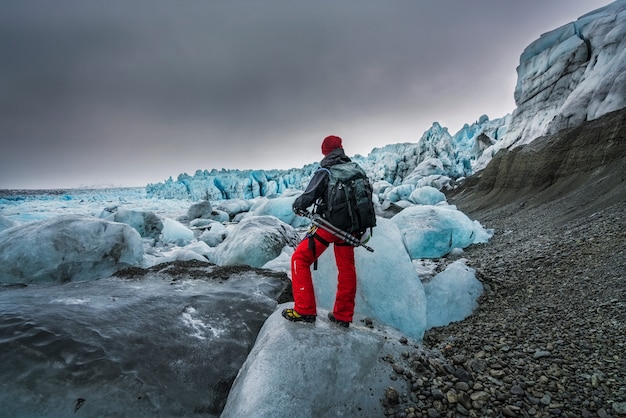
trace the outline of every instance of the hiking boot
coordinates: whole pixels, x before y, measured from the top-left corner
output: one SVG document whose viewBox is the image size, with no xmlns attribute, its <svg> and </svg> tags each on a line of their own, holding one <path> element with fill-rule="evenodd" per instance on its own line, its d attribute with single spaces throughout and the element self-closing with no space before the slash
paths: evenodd
<svg viewBox="0 0 626 418">
<path fill-rule="evenodd" d="M 299 322 L 314 323 L 316 320 L 316 315 L 302 315 L 298 313 L 295 309 L 284 309 L 282 312 L 282 316 L 288 320 L 294 322 Z"/>
<path fill-rule="evenodd" d="M 328 315 L 328 319 L 335 324 L 342 327 L 348 328 L 350 323 L 346 321 L 342 321 L 337 319 L 332 312 L 329 312 Z"/>
</svg>

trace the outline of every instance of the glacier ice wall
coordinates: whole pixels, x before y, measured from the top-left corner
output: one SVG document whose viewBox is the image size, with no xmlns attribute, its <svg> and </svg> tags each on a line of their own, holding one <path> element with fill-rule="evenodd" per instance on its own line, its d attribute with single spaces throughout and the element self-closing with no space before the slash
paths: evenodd
<svg viewBox="0 0 626 418">
<path fill-rule="evenodd" d="M 512 115 L 512 119 L 504 138 L 485 153 L 475 168 L 482 169 L 497 150 L 526 144 L 541 136 L 553 134 L 563 129 L 575 127 L 586 121 L 594 120 L 610 112 L 626 107 L 626 1 L 619 0 L 585 15 L 575 21 L 542 35 L 525 49 L 520 58 L 520 63 L 517 69 L 518 77 L 514 95 L 517 107 Z"/>
</svg>

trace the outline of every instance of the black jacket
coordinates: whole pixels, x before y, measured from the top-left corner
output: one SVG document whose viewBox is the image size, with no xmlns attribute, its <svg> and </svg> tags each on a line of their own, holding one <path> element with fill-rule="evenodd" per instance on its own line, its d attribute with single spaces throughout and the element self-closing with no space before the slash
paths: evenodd
<svg viewBox="0 0 626 418">
<path fill-rule="evenodd" d="M 315 171 L 311 179 L 304 192 L 294 201 L 293 206 L 294 213 L 300 210 L 305 210 L 320 199 L 320 203 L 325 204 L 326 197 L 329 178 L 328 177 L 328 171 L 324 170 L 324 168 L 328 168 L 334 165 L 351 162 L 350 158 L 346 156 L 342 148 L 337 148 L 324 157 L 320 163 L 321 167 Z"/>
</svg>

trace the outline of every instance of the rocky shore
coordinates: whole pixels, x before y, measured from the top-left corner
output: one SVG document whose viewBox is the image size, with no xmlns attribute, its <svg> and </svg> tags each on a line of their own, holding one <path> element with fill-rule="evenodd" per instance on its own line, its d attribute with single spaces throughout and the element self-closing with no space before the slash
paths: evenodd
<svg viewBox="0 0 626 418">
<path fill-rule="evenodd" d="M 425 334 L 423 351 L 407 350 L 406 359 L 410 367 L 396 365 L 394 372 L 411 383 L 411 393 L 396 397 L 392 390 L 387 395 L 388 417 L 451 417 L 458 416 L 481 417 L 499 416 L 518 417 L 598 417 L 626 416 L 626 284 L 624 277 L 626 258 L 623 245 L 626 240 L 626 210 L 622 207 L 612 207 L 584 218 L 551 228 L 537 227 L 538 214 L 530 212 L 527 217 L 482 219 L 486 224 L 493 225 L 498 232 L 489 244 L 472 247 L 464 254 L 485 286 L 485 292 L 475 313 L 466 320 L 430 330 Z"/>
<path fill-rule="evenodd" d="M 503 194 L 484 189 L 469 196 L 452 197 L 452 202 L 486 227 L 495 229 L 495 235 L 488 244 L 470 246 L 462 255 L 475 270 L 485 289 L 476 311 L 466 320 L 427 331 L 421 347 L 408 345 L 402 359 L 389 359 L 391 372 L 408 383 L 410 393 L 402 393 L 390 387 L 383 397 L 387 417 L 616 417 L 626 416 L 626 222 L 623 118 L 622 113 L 618 136 L 605 142 L 617 141 L 620 151 L 609 161 L 583 162 L 585 169 L 553 177 L 550 187 L 528 178 L 528 184 L 536 183 L 533 188 L 508 190 L 508 203 L 482 205 L 479 199 Z M 546 165 L 555 169 L 555 158 L 570 160 L 566 155 L 546 156 L 545 152 L 534 156 L 533 171 L 545 176 L 536 160 L 537 155 L 543 155 Z M 584 148 L 570 152 L 586 159 Z"/>
</svg>

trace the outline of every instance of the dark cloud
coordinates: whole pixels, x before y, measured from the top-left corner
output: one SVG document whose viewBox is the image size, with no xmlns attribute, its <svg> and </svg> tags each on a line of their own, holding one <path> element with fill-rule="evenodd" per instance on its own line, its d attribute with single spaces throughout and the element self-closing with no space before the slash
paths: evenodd
<svg viewBox="0 0 626 418">
<path fill-rule="evenodd" d="M 329 132 L 344 136 L 349 153 L 367 153 L 374 147 L 401 141 L 416 141 L 435 120 L 455 131 L 486 113 L 495 118 L 512 111 L 515 68 L 523 48 L 540 35 L 602 5 L 604 1 L 533 0 L 522 2 L 487 0 L 472 2 L 445 1 L 333 1 L 297 2 L 262 0 L 204 1 L 95 1 L 61 0 L 54 2 L 0 0 L 0 134 L 4 144 L 0 159 L 0 188 L 68 186 L 90 183 L 143 184 L 197 169 L 297 167 L 319 159 L 319 140 Z"/>
</svg>

